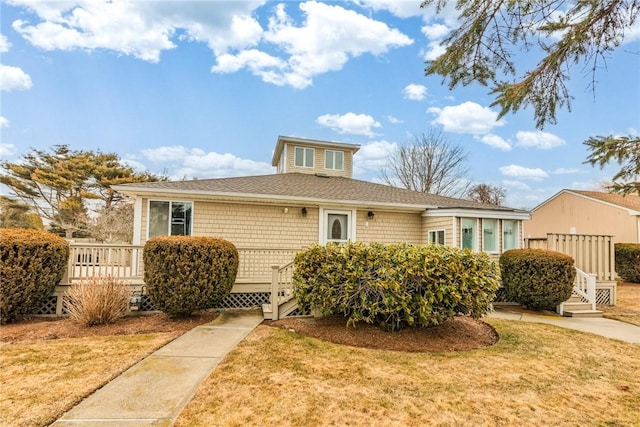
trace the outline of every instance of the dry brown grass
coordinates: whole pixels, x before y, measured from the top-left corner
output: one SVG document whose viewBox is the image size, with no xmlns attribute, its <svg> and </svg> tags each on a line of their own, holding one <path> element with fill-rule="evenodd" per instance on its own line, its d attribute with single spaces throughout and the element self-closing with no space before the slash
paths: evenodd
<svg viewBox="0 0 640 427">
<path fill-rule="evenodd" d="M 640 326 L 640 284 L 627 282 L 618 282 L 617 287 L 616 306 L 599 306 L 598 308 L 604 311 L 604 315 L 605 317 L 622 321 Z"/>
<path fill-rule="evenodd" d="M 127 286 L 116 278 L 110 276 L 106 277 L 93 277 L 79 283 L 72 285 L 68 291 L 68 304 L 67 308 L 71 317 L 76 320 L 88 326 L 109 324 L 120 318 L 125 316 L 128 310 L 129 301 L 131 296 Z"/>
<path fill-rule="evenodd" d="M 39 426 L 48 425 L 81 400 L 138 361 L 180 334 L 176 332 L 154 334 L 109 336 L 45 340 L 31 340 L 0 344 L 0 426 Z"/>
<path fill-rule="evenodd" d="M 638 346 L 548 325 L 491 319 L 501 338 L 496 345 L 479 350 L 447 353 L 406 353 L 341 346 L 268 326 L 260 326 L 228 356 L 200 388 L 177 422 L 177 426 L 217 426 L 272 425 L 293 426 L 326 425 L 388 426 L 401 425 L 484 426 L 559 425 L 566 426 L 599 425 L 640 426 L 640 352 Z"/>
</svg>

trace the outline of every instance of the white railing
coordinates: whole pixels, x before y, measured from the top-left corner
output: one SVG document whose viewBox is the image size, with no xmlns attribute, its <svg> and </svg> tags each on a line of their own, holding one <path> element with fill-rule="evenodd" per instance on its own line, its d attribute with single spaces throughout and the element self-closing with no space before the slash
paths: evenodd
<svg viewBox="0 0 640 427">
<path fill-rule="evenodd" d="M 577 268 L 576 269 L 576 279 L 575 279 L 573 292 L 578 295 L 585 300 L 591 305 L 591 310 L 596 310 L 596 274 L 588 274 Z"/>
<path fill-rule="evenodd" d="M 70 248 L 70 253 L 67 271 L 63 283 L 68 284 L 92 277 L 114 277 L 131 284 L 142 283 L 144 273 L 142 259 L 143 246 L 139 245 L 97 244 L 79 244 L 71 243 Z"/>
<path fill-rule="evenodd" d="M 271 296 L 272 320 L 279 320 L 279 305 L 283 300 L 291 298 L 293 295 L 293 277 L 294 263 L 291 262 L 281 267 L 277 265 L 272 265 Z"/>
<path fill-rule="evenodd" d="M 66 285 L 92 277 L 102 277 L 111 276 L 130 284 L 143 284 L 144 275 L 143 254 L 144 245 L 116 244 L 91 244 L 71 243 L 70 248 L 70 255 L 66 275 L 61 284 Z M 248 283 L 255 282 L 267 283 L 271 282 L 270 273 L 271 265 L 284 265 L 292 260 L 299 249 L 283 248 L 238 248 L 239 262 L 237 281 Z"/>
</svg>

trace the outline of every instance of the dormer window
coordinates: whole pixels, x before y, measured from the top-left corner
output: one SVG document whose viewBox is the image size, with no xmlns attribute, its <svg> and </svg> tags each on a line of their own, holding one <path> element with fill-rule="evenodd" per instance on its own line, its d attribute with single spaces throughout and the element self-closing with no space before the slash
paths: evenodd
<svg viewBox="0 0 640 427">
<path fill-rule="evenodd" d="M 325 169 L 332 170 L 344 170 L 344 152 L 340 151 L 326 150 L 325 153 Z"/>
<path fill-rule="evenodd" d="M 299 147 L 295 147 L 295 166 L 297 167 L 314 168 L 314 148 Z"/>
</svg>

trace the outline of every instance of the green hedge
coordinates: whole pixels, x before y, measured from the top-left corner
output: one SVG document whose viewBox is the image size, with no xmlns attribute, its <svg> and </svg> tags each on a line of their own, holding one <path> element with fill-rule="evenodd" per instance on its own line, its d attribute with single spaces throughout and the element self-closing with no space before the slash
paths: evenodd
<svg viewBox="0 0 640 427">
<path fill-rule="evenodd" d="M 617 275 L 629 282 L 640 283 L 640 244 L 634 243 L 617 243 L 615 246 L 615 266 Z"/>
<path fill-rule="evenodd" d="M 509 299 L 531 309 L 555 309 L 558 304 L 567 300 L 571 295 L 576 274 L 574 266 L 574 260 L 570 256 L 557 252 L 540 249 L 515 249 L 504 252 L 500 258 L 500 265 L 502 284 Z"/>
<path fill-rule="evenodd" d="M 170 315 L 188 315 L 196 311 L 218 306 L 231 291 L 237 274 L 239 257 L 237 250 L 233 244 L 225 240 L 206 237 L 180 236 L 163 236 L 151 239 L 145 243 L 143 254 L 145 268 L 144 279 L 147 290 L 154 307 Z"/>
<path fill-rule="evenodd" d="M 53 293 L 57 284 L 61 281 L 67 266 L 70 251 L 68 243 L 63 239 L 51 233 L 37 230 L 25 229 L 0 229 L 0 323 L 17 321 L 24 316 L 36 313 Z"/>
<path fill-rule="evenodd" d="M 394 330 L 413 325 L 434 325 L 450 320 L 457 314 L 480 317 L 489 311 L 498 286 L 498 268 L 488 255 L 436 245 L 414 246 L 403 244 L 386 245 L 374 243 L 367 245 L 356 242 L 344 245 L 330 244 L 326 246 L 314 245 L 296 255 L 294 273 L 294 293 L 300 304 L 317 308 L 324 314 L 341 314 L 348 318 L 347 325 L 353 325 L 359 321 L 377 324 L 385 330 Z"/>
</svg>

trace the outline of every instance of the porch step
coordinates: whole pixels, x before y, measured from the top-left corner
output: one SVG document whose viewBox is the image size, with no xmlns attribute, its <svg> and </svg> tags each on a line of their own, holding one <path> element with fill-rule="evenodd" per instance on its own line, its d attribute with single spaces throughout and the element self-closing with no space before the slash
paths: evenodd
<svg viewBox="0 0 640 427">
<path fill-rule="evenodd" d="M 292 294 L 288 296 L 279 298 L 279 308 L 278 310 L 279 318 L 283 318 L 290 314 L 298 307 L 297 302 Z M 273 312 L 271 303 L 267 303 L 262 305 L 263 315 L 265 320 L 273 320 Z"/>
<path fill-rule="evenodd" d="M 584 318 L 599 318 L 603 317 L 603 312 L 599 310 L 590 310 L 592 309 L 584 310 L 580 310 L 566 309 L 563 312 L 563 316 L 567 317 Z"/>
<path fill-rule="evenodd" d="M 591 310 L 591 304 L 582 302 L 580 301 L 576 302 L 572 302 L 568 301 L 570 302 L 564 302 L 563 305 L 563 311 L 565 312 L 569 310 L 570 311 L 582 311 Z"/>
</svg>

